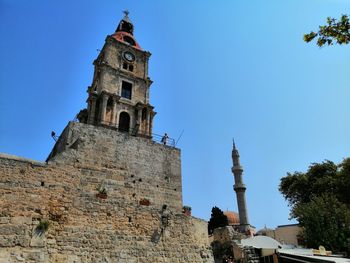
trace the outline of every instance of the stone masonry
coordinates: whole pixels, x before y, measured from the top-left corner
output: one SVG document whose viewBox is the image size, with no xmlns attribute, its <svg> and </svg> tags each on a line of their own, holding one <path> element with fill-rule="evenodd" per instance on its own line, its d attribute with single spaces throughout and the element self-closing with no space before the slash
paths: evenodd
<svg viewBox="0 0 350 263">
<path fill-rule="evenodd" d="M 208 242 L 207 225 L 205 221 L 182 214 L 180 155 L 179 149 L 159 144 L 143 137 L 135 137 L 106 128 L 79 123 L 71 122 L 65 129 L 57 142 L 46 163 L 42 163 L 4 154 L 0 155 L 0 262 L 77 262 L 213 262 L 212 253 Z M 38 233 L 37 228 L 40 222 L 49 221 L 49 226 L 46 232 Z M 100 196 L 101 189 L 105 190 L 106 196 Z"/>
<path fill-rule="evenodd" d="M 95 70 L 92 84 L 88 89 L 87 109 L 81 110 L 77 116 L 78 122 L 70 122 L 60 136 L 45 163 L 30 160 L 4 154 L 0 154 L 0 263 L 24 262 L 65 263 L 124 263 L 175 262 L 208 263 L 214 261 L 207 234 L 207 222 L 182 213 L 182 194 L 180 150 L 168 145 L 165 136 L 161 145 L 152 140 L 153 118 L 156 114 L 153 106 L 149 102 L 150 86 L 152 82 L 148 76 L 148 61 L 150 53 L 142 50 L 133 35 L 134 27 L 125 11 L 125 16 L 120 22 L 114 34 L 106 37 L 106 42 L 94 64 Z"/>
</svg>

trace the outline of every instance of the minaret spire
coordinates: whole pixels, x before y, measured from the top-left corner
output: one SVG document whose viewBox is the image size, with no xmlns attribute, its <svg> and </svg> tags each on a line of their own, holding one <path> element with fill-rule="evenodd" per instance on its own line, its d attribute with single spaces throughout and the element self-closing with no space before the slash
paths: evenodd
<svg viewBox="0 0 350 263">
<path fill-rule="evenodd" d="M 239 213 L 240 225 L 241 231 L 245 232 L 250 229 L 249 228 L 249 224 L 248 215 L 245 196 L 246 187 L 243 182 L 242 176 L 243 172 L 243 168 L 240 164 L 239 153 L 236 147 L 234 140 L 233 139 L 232 159 L 233 163 L 232 172 L 234 175 L 235 182 L 234 189 L 235 193 L 236 191 L 237 202 Z"/>
</svg>

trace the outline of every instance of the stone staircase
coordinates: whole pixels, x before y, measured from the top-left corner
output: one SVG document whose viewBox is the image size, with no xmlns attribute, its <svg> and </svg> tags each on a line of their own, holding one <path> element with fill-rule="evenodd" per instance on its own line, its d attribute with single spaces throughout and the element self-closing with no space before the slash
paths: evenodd
<svg viewBox="0 0 350 263">
<path fill-rule="evenodd" d="M 258 263 L 260 262 L 259 257 L 256 253 L 254 248 L 246 246 L 241 249 L 243 249 L 244 257 L 244 262 L 247 263 Z"/>
</svg>

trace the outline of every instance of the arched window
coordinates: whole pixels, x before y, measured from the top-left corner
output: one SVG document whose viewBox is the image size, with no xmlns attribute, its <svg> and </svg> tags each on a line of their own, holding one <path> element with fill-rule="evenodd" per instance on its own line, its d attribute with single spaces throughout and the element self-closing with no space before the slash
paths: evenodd
<svg viewBox="0 0 350 263">
<path fill-rule="evenodd" d="M 125 132 L 129 132 L 130 124 L 130 115 L 126 112 L 121 112 L 119 116 L 119 131 Z"/>
</svg>

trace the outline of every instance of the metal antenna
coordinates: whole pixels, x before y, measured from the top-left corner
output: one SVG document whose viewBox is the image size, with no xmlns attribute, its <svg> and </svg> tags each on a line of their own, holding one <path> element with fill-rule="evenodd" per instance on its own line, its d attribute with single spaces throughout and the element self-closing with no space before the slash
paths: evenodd
<svg viewBox="0 0 350 263">
<path fill-rule="evenodd" d="M 179 137 L 175 143 L 175 147 L 177 145 L 184 132 L 184 131 L 183 129 Z"/>
<path fill-rule="evenodd" d="M 236 147 L 235 142 L 233 137 L 232 139 L 233 141 L 233 148 L 235 151 Z"/>
<path fill-rule="evenodd" d="M 56 135 L 54 131 L 51 132 L 51 137 L 53 138 L 56 143 L 58 138 Z"/>
</svg>

